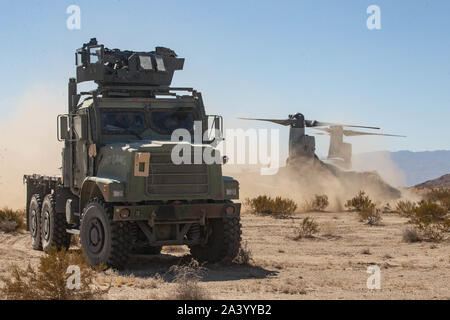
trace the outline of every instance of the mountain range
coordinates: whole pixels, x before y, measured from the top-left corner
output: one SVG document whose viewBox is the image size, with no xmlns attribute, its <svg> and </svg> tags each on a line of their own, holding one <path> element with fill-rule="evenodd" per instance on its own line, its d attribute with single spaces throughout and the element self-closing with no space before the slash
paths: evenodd
<svg viewBox="0 0 450 320">
<path fill-rule="evenodd" d="M 438 150 L 436 151 L 425 151 L 421 152 L 403 151 L 392 152 L 386 151 L 381 151 L 357 154 L 354 154 L 352 159 L 353 163 L 353 168 L 357 170 L 375 170 L 388 182 L 396 186 L 414 186 L 429 180 L 435 179 L 450 173 L 450 150 Z"/>
</svg>

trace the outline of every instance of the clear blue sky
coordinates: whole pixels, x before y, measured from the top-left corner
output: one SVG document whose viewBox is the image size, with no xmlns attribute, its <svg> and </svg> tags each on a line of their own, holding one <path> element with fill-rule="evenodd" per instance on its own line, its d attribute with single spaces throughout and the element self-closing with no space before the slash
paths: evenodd
<svg viewBox="0 0 450 320">
<path fill-rule="evenodd" d="M 185 70 L 177 72 L 173 85 L 194 87 L 202 92 L 209 113 L 225 115 L 225 125 L 249 127 L 248 123 L 234 119 L 239 116 L 286 117 L 289 113 L 302 112 L 310 119 L 381 126 L 386 132 L 408 135 L 407 139 L 372 138 L 383 139 L 382 147 L 393 151 L 407 149 L 415 151 L 425 150 L 450 149 L 450 1 L 425 0 L 405 1 L 354 0 L 350 1 L 151 1 L 2 1 L 0 28 L 2 70 L 0 80 L 0 123 L 8 120 L 15 101 L 31 88 L 39 84 L 45 84 L 55 89 L 55 95 L 66 95 L 67 78 L 74 75 L 74 50 L 93 36 L 110 48 L 138 50 L 152 50 L 156 45 L 170 47 L 186 59 Z M 81 7 L 81 30 L 67 30 L 66 25 L 66 9 L 71 3 Z M 381 30 L 371 31 L 366 28 L 367 6 L 375 4 L 381 8 Z M 318 138 L 319 154 L 326 153 L 324 138 Z M 257 128 L 274 128 L 269 124 L 258 124 Z M 360 150 L 365 151 L 365 142 L 359 142 Z M 281 136 L 287 139 L 287 128 Z"/>
</svg>

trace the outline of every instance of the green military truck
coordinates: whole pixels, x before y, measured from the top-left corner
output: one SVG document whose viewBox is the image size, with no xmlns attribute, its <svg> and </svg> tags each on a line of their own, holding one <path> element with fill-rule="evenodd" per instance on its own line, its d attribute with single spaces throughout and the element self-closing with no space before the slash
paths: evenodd
<svg viewBox="0 0 450 320">
<path fill-rule="evenodd" d="M 25 175 L 26 188 L 27 228 L 31 235 L 33 249 L 48 251 L 53 247 L 60 249 L 69 247 L 72 235 L 78 235 L 83 249 L 92 265 L 104 264 L 114 268 L 123 268 L 131 254 L 158 254 L 164 245 L 187 245 L 193 257 L 200 261 L 215 262 L 232 259 L 237 255 L 241 242 L 240 204 L 232 201 L 239 198 L 239 184 L 235 179 L 222 175 L 222 165 L 226 160 L 215 147 L 222 138 L 222 117 L 206 115 L 201 93 L 191 88 L 170 88 L 174 70 L 182 70 L 185 61 L 168 48 L 159 47 L 150 52 L 111 50 L 98 43 L 95 37 L 76 51 L 77 78 L 68 80 L 68 113 L 57 116 L 58 140 L 63 142 L 61 176 Z M 210 129 L 190 141 L 173 139 L 173 134 L 178 128 L 193 134 L 201 127 Z M 97 89 L 87 92 L 78 92 L 77 83 L 94 80 Z M 181 146 L 182 161 L 174 160 L 174 149 Z M 208 153 L 221 161 L 207 162 L 201 155 Z"/>
</svg>

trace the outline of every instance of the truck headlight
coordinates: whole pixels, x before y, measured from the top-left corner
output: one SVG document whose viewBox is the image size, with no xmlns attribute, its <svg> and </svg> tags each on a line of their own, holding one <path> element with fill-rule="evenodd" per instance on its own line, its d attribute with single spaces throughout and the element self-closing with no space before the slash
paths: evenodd
<svg viewBox="0 0 450 320">
<path fill-rule="evenodd" d="M 226 195 L 229 196 L 236 196 L 237 194 L 237 189 L 235 188 L 227 188 L 226 191 Z"/>
</svg>

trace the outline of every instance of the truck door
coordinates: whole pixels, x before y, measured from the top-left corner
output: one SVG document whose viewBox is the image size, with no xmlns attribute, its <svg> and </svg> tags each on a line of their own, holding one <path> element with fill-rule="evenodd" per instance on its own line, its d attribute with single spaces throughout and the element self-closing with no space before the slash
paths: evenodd
<svg viewBox="0 0 450 320">
<path fill-rule="evenodd" d="M 84 180 L 89 173 L 88 148 L 88 118 L 86 114 L 78 114 L 73 117 L 73 127 L 75 139 L 72 143 L 74 151 L 73 156 L 73 164 L 72 164 L 74 180 L 74 187 L 80 189 Z"/>
</svg>

